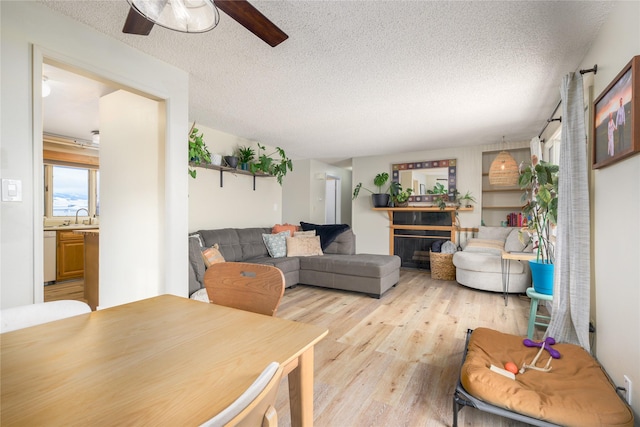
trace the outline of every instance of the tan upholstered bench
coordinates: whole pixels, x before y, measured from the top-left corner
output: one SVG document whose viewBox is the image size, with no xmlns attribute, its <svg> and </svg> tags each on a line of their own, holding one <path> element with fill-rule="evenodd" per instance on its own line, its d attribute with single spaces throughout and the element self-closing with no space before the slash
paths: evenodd
<svg viewBox="0 0 640 427">
<path fill-rule="evenodd" d="M 632 427 L 634 423 L 634 414 L 617 393 L 614 386 L 599 363 L 580 346 L 569 344 L 556 344 L 552 347 L 560 352 L 561 358 L 552 360 L 550 372 L 528 370 L 512 379 L 491 371 L 491 365 L 503 368 L 505 363 L 511 361 L 520 368 L 523 363 L 531 363 L 539 349 L 523 346 L 523 337 L 515 336 L 484 328 L 469 331 L 468 340 L 459 381 L 454 394 L 454 426 L 457 426 L 457 412 L 464 406 L 472 406 L 478 409 L 539 426 L 561 425 L 566 426 L 619 426 Z M 545 351 L 538 362 L 538 366 L 543 366 L 550 356 Z"/>
</svg>

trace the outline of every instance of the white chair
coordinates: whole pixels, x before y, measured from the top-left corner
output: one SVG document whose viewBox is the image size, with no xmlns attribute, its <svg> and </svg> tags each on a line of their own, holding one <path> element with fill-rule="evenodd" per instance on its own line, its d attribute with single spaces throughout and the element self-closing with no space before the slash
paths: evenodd
<svg viewBox="0 0 640 427">
<path fill-rule="evenodd" d="M 4 333 L 61 319 L 91 312 L 89 305 L 81 301 L 73 300 L 61 300 L 13 307 L 0 310 L 0 333 Z"/>
<path fill-rule="evenodd" d="M 203 427 L 259 427 L 277 427 L 277 413 L 274 406 L 277 395 L 278 388 L 282 375 L 282 367 L 276 362 L 271 362 L 246 391 L 227 407 L 215 416 L 200 426 Z"/>
</svg>

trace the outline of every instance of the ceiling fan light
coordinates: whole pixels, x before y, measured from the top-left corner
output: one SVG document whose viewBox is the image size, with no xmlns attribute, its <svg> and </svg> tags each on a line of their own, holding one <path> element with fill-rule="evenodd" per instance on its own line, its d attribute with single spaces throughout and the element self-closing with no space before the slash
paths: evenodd
<svg viewBox="0 0 640 427">
<path fill-rule="evenodd" d="M 508 151 L 501 151 L 491 164 L 489 172 L 489 182 L 491 185 L 502 186 L 510 186 L 517 185 L 519 177 L 519 171 L 518 164 Z"/>
<path fill-rule="evenodd" d="M 127 0 L 134 9 L 143 16 L 156 24 L 171 30 L 187 33 L 200 33 L 208 31 L 216 27 L 219 21 L 219 13 L 212 0 Z"/>
</svg>

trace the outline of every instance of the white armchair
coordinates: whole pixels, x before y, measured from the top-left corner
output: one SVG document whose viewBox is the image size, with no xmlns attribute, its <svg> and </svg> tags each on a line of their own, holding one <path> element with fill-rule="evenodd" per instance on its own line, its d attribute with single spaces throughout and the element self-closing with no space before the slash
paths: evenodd
<svg viewBox="0 0 640 427">
<path fill-rule="evenodd" d="M 479 229 L 477 238 L 469 239 L 463 251 L 456 252 L 453 257 L 453 263 L 456 268 L 456 279 L 458 283 L 476 289 L 497 292 L 503 292 L 502 272 L 502 252 L 531 252 L 531 248 L 519 240 L 519 228 L 495 227 L 483 227 Z M 531 275 L 528 261 L 511 260 L 509 271 L 509 293 L 524 293 L 531 284 Z"/>
</svg>

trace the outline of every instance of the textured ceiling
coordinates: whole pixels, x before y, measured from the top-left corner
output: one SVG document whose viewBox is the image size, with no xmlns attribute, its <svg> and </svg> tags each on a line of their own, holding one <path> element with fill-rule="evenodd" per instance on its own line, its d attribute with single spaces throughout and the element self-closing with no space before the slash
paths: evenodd
<svg viewBox="0 0 640 427">
<path fill-rule="evenodd" d="M 283 147 L 291 158 L 335 159 L 455 146 L 465 146 L 517 140 L 527 140 L 538 134 L 558 101 L 560 80 L 565 73 L 576 71 L 612 7 L 612 2 L 578 1 L 517 1 L 497 2 L 475 1 L 251 1 L 259 10 L 289 35 L 289 39 L 273 49 L 223 13 L 216 29 L 204 34 L 181 34 L 156 26 L 148 37 L 123 34 L 121 30 L 129 8 L 126 0 L 96 1 L 40 0 L 47 6 L 153 56 L 190 72 L 190 119 L 210 127 L 265 144 Z"/>
</svg>

